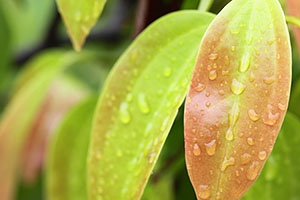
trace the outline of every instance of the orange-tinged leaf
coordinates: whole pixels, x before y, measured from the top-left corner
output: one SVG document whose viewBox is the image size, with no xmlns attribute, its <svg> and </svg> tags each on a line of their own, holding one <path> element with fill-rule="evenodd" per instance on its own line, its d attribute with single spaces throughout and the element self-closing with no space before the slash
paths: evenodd
<svg viewBox="0 0 300 200">
<path fill-rule="evenodd" d="M 300 1 L 298 0 L 286 0 L 286 4 L 288 13 L 293 16 L 298 17 L 300 17 L 300 11 L 299 13 L 300 7 Z M 298 48 L 300 48 L 300 28 L 295 26 L 293 26 L 293 31 L 296 42 L 297 42 Z"/>
<path fill-rule="evenodd" d="M 212 23 L 205 34 L 201 44 L 196 67 L 193 73 L 192 81 L 185 105 L 185 141 L 187 169 L 198 199 L 240 199 L 258 177 L 266 160 L 271 152 L 284 118 L 288 103 L 291 78 L 291 51 L 288 32 L 282 10 L 277 0 L 235 0 L 228 4 Z"/>
</svg>

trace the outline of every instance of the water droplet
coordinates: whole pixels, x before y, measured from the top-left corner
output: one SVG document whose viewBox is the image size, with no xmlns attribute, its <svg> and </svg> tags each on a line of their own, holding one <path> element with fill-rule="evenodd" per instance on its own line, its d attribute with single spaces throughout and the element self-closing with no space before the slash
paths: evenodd
<svg viewBox="0 0 300 200">
<path fill-rule="evenodd" d="M 232 46 L 231 49 L 232 52 L 234 52 L 236 48 L 235 46 Z"/>
<path fill-rule="evenodd" d="M 264 160 L 266 159 L 267 155 L 266 151 L 261 151 L 260 153 L 259 151 L 258 158 L 263 161 Z"/>
<path fill-rule="evenodd" d="M 156 157 L 156 153 L 152 152 L 154 153 L 150 153 L 148 156 L 148 161 L 150 164 L 154 162 Z"/>
<path fill-rule="evenodd" d="M 247 143 L 252 146 L 253 144 L 254 146 L 254 142 L 253 138 L 249 138 L 251 137 L 247 138 Z"/>
<path fill-rule="evenodd" d="M 208 91 L 206 94 L 206 97 L 209 97 L 210 95 L 210 93 Z"/>
<path fill-rule="evenodd" d="M 287 107 L 286 105 L 279 103 L 278 104 L 278 108 L 283 111 L 285 111 Z"/>
<path fill-rule="evenodd" d="M 268 28 L 269 27 L 271 29 L 275 26 L 273 24 L 269 24 Z"/>
<path fill-rule="evenodd" d="M 150 112 L 150 108 L 148 103 L 147 100 L 146 95 L 142 93 L 141 92 L 138 96 L 138 106 L 140 111 L 144 114 L 148 114 Z"/>
<path fill-rule="evenodd" d="M 230 159 L 225 159 L 222 164 L 221 171 L 223 171 L 223 173 L 226 169 L 226 168 L 235 164 L 235 159 L 232 157 L 228 158 Z"/>
<path fill-rule="evenodd" d="M 131 121 L 131 117 L 129 111 L 129 107 L 128 103 L 124 102 L 122 103 L 121 104 L 119 114 L 119 118 L 123 124 L 127 124 Z"/>
<path fill-rule="evenodd" d="M 253 121 L 256 121 L 260 119 L 260 116 L 258 115 L 254 109 L 250 109 L 248 110 L 248 114 L 249 118 Z"/>
<path fill-rule="evenodd" d="M 194 144 L 193 150 L 193 154 L 196 156 L 200 156 L 201 152 L 201 150 L 197 144 Z"/>
<path fill-rule="evenodd" d="M 273 39 L 270 39 L 268 42 L 269 45 L 275 44 L 273 43 L 277 40 Z"/>
<path fill-rule="evenodd" d="M 263 119 L 263 123 L 267 125 L 273 126 L 277 121 L 278 120 L 280 115 L 278 114 L 280 113 L 277 113 L 273 114 L 272 111 L 272 105 L 269 104 L 267 107 L 268 112 L 267 114 L 267 118 Z"/>
<path fill-rule="evenodd" d="M 215 154 L 216 150 L 216 140 L 212 140 L 211 142 L 205 144 L 207 154 L 210 156 L 213 156 Z"/>
<path fill-rule="evenodd" d="M 203 84 L 199 83 L 198 84 L 195 88 L 195 91 L 200 92 L 201 92 L 207 87 Z"/>
<path fill-rule="evenodd" d="M 228 141 L 232 141 L 234 137 L 232 128 L 231 127 L 227 130 L 226 135 L 227 136 L 225 136 Z"/>
<path fill-rule="evenodd" d="M 255 76 L 253 72 L 251 72 L 250 75 L 249 80 L 250 82 L 254 82 L 255 78 Z"/>
<path fill-rule="evenodd" d="M 196 108 L 198 108 L 198 104 L 196 104 L 198 103 L 194 104 L 194 108 L 198 109 Z"/>
<path fill-rule="evenodd" d="M 128 102 L 132 102 L 133 98 L 133 96 L 130 92 L 128 95 L 127 93 L 126 100 Z"/>
<path fill-rule="evenodd" d="M 216 53 L 213 53 L 209 54 L 209 59 L 212 60 L 216 60 L 218 58 L 218 54 Z"/>
<path fill-rule="evenodd" d="M 247 153 L 245 153 L 242 155 L 241 156 L 240 160 L 241 158 L 241 164 L 244 165 L 248 164 L 251 160 L 251 155 Z"/>
<path fill-rule="evenodd" d="M 210 107 L 211 103 L 209 102 L 207 102 L 206 105 L 207 108 Z"/>
<path fill-rule="evenodd" d="M 275 79 L 275 76 L 270 76 L 272 77 L 267 77 L 263 79 L 263 81 L 265 84 L 270 85 L 273 83 L 274 83 Z"/>
<path fill-rule="evenodd" d="M 211 195 L 211 192 L 208 185 L 200 185 L 198 191 L 198 195 L 200 199 L 209 199 Z"/>
<path fill-rule="evenodd" d="M 118 157 L 122 157 L 123 153 L 120 149 L 118 149 L 116 154 L 117 156 Z"/>
<path fill-rule="evenodd" d="M 222 76 L 226 76 L 229 75 L 229 71 L 227 70 L 222 70 Z"/>
<path fill-rule="evenodd" d="M 258 161 L 254 161 L 250 166 L 247 172 L 247 178 L 252 181 L 256 179 L 258 175 L 260 170 L 260 166 Z"/>
<path fill-rule="evenodd" d="M 186 99 L 187 103 L 191 103 L 192 101 L 191 97 L 187 97 Z"/>
<path fill-rule="evenodd" d="M 240 82 L 236 79 L 234 78 L 232 81 L 231 88 L 232 92 L 237 95 L 238 95 L 242 94 L 245 89 L 245 85 Z"/>
<path fill-rule="evenodd" d="M 232 29 L 231 28 L 230 33 L 235 35 L 240 33 L 240 30 L 236 29 Z"/>
<path fill-rule="evenodd" d="M 77 21 L 78 22 L 82 20 L 82 16 L 80 11 L 77 11 L 74 16 L 76 22 Z"/>
<path fill-rule="evenodd" d="M 223 96 L 225 93 L 225 91 L 223 90 L 219 90 L 218 94 L 221 96 Z"/>
<path fill-rule="evenodd" d="M 172 73 L 172 68 L 170 67 L 166 67 L 163 72 L 164 76 L 166 77 L 170 77 Z"/>
<path fill-rule="evenodd" d="M 217 71 L 215 70 L 211 70 L 209 73 L 209 79 L 211 80 L 215 80 L 217 77 Z"/>
<path fill-rule="evenodd" d="M 241 63 L 239 69 L 240 72 L 245 72 L 249 69 L 250 63 L 250 58 L 249 53 L 245 53 L 247 54 L 243 55 Z"/>
</svg>

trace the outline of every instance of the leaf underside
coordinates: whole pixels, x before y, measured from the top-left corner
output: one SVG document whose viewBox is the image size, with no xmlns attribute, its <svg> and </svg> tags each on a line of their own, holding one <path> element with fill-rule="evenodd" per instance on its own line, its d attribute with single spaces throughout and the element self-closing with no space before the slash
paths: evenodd
<svg viewBox="0 0 300 200">
<path fill-rule="evenodd" d="M 279 3 L 275 0 L 235 0 L 228 4 L 218 15 L 207 30 L 201 44 L 195 69 L 193 73 L 192 81 L 185 105 L 185 141 L 187 169 L 198 199 L 240 199 L 257 178 L 272 149 L 286 112 L 289 96 L 291 77 L 291 52 L 288 33 L 284 16 Z"/>
<path fill-rule="evenodd" d="M 198 48 L 203 34 L 213 18 L 213 15 L 194 11 L 181 11 L 166 16 L 155 22 L 142 33 L 127 50 L 115 65 L 105 85 L 96 110 L 89 153 L 88 164 L 89 195 L 90 199 L 100 199 L 109 200 L 114 199 L 131 200 L 140 198 L 163 144 L 167 136 L 177 112 L 178 108 L 181 104 L 187 91 Z"/>
</svg>

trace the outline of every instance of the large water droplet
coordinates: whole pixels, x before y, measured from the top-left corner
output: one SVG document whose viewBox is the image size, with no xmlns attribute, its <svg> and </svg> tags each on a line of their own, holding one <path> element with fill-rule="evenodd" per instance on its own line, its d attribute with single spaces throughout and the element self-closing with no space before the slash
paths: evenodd
<svg viewBox="0 0 300 200">
<path fill-rule="evenodd" d="M 195 91 L 200 92 L 201 92 L 207 87 L 203 84 L 199 83 L 198 84 L 195 88 Z"/>
<path fill-rule="evenodd" d="M 218 58 L 218 54 L 216 53 L 213 53 L 209 54 L 209 59 L 212 60 L 216 60 Z"/>
<path fill-rule="evenodd" d="M 260 165 L 258 161 L 254 161 L 250 166 L 247 172 L 247 175 L 246 175 L 248 179 L 252 181 L 256 179 L 259 173 L 260 167 Z"/>
<path fill-rule="evenodd" d="M 172 68 L 170 67 L 166 67 L 163 72 L 164 76 L 166 77 L 170 77 L 172 73 Z"/>
<path fill-rule="evenodd" d="M 237 80 L 237 79 L 234 78 L 232 81 L 231 88 L 232 92 L 237 95 L 238 95 L 242 94 L 245 89 L 245 85 Z"/>
<path fill-rule="evenodd" d="M 263 119 L 263 123 L 267 125 L 273 126 L 277 121 L 278 120 L 280 115 L 278 114 L 280 113 L 274 113 L 273 115 L 272 111 L 272 107 L 273 109 L 272 105 L 269 104 L 267 107 L 267 118 Z"/>
<path fill-rule="evenodd" d="M 266 151 L 261 151 L 260 153 L 259 151 L 258 158 L 263 161 L 264 160 L 266 159 L 267 155 Z"/>
<path fill-rule="evenodd" d="M 272 77 L 267 77 L 263 79 L 263 81 L 265 84 L 270 85 L 273 83 L 274 83 L 275 79 L 275 76 L 270 76 Z"/>
<path fill-rule="evenodd" d="M 287 106 L 281 103 L 278 103 L 278 108 L 283 111 L 285 111 L 287 107 Z"/>
<path fill-rule="evenodd" d="M 145 94 L 141 93 L 138 96 L 138 106 L 140 111 L 144 114 L 148 114 L 150 112 L 150 108 Z"/>
<path fill-rule="evenodd" d="M 211 192 L 208 185 L 199 185 L 198 194 L 199 198 L 201 199 L 205 199 L 205 200 L 210 198 L 211 194 Z"/>
<path fill-rule="evenodd" d="M 247 143 L 252 146 L 254 145 L 254 141 L 253 138 L 249 137 L 248 139 L 247 137 Z"/>
<path fill-rule="evenodd" d="M 243 153 L 245 154 L 241 155 L 240 160 L 241 158 L 241 164 L 244 165 L 248 164 L 251 160 L 251 155 L 247 153 Z"/>
<path fill-rule="evenodd" d="M 216 150 L 216 144 L 217 146 L 216 141 L 217 140 L 213 140 L 210 142 L 205 144 L 207 154 L 210 156 L 213 156 L 215 154 Z"/>
<path fill-rule="evenodd" d="M 227 131 L 225 136 L 228 141 L 232 141 L 234 137 L 233 131 L 231 127 L 227 130 Z"/>
<path fill-rule="evenodd" d="M 211 80 L 215 80 L 217 77 L 217 71 L 215 70 L 211 70 L 209 73 L 209 79 Z"/>
<path fill-rule="evenodd" d="M 253 121 L 256 121 L 260 119 L 260 116 L 258 115 L 254 109 L 250 109 L 248 110 L 248 114 L 249 118 Z"/>
<path fill-rule="evenodd" d="M 225 159 L 222 164 L 221 171 L 223 171 L 223 173 L 226 169 L 226 168 L 235 164 L 235 159 L 232 157 L 228 158 L 230 159 Z"/>
<path fill-rule="evenodd" d="M 199 146 L 197 145 L 199 144 L 194 144 L 193 150 L 193 154 L 196 156 L 200 156 L 201 152 L 201 150 Z"/>
<path fill-rule="evenodd" d="M 129 106 L 127 102 L 122 102 L 124 103 L 121 103 L 119 114 L 119 118 L 120 120 L 123 124 L 127 124 L 131 121 L 131 117 L 129 111 Z"/>
<path fill-rule="evenodd" d="M 249 69 L 250 63 L 250 57 L 249 53 L 247 53 L 243 55 L 241 63 L 239 69 L 240 72 L 245 72 Z"/>
</svg>

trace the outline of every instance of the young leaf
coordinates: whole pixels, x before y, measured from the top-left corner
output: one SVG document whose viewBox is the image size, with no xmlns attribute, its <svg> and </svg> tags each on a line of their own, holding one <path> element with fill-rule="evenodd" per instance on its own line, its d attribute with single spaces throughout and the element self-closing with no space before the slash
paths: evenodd
<svg viewBox="0 0 300 200">
<path fill-rule="evenodd" d="M 239 199 L 255 181 L 272 149 L 286 112 L 289 96 L 291 77 L 291 51 L 288 32 L 283 13 L 279 3 L 275 0 L 235 0 L 230 3 L 222 10 L 209 27 L 202 41 L 199 52 L 198 59 L 185 105 L 185 137 L 186 159 L 189 175 L 198 199 Z"/>
<path fill-rule="evenodd" d="M 107 0 L 88 0 L 90 1 L 82 0 L 75 0 L 77 1 L 69 0 L 57 0 L 58 9 L 62 16 L 68 31 L 75 50 L 79 51 L 81 48 L 84 42 L 92 27 L 93 27 L 102 11 Z"/>
<path fill-rule="evenodd" d="M 181 11 L 166 16 L 155 22 L 140 35 L 118 61 L 109 76 L 99 101 L 95 116 L 88 162 L 89 199 L 102 199 L 106 200 L 117 199 L 139 199 L 170 129 L 178 108 L 181 104 L 187 91 L 199 44 L 203 34 L 214 15 L 193 11 Z"/>
<path fill-rule="evenodd" d="M 49 149 L 49 157 L 46 169 L 46 195 L 49 200 L 65 200 L 69 199 L 76 200 L 76 199 L 81 200 L 87 199 L 87 191 L 86 170 L 87 166 L 86 159 L 88 152 L 88 147 L 90 136 L 90 132 L 92 124 L 92 119 L 96 103 L 96 98 L 90 98 L 84 101 L 72 109 L 66 116 L 58 131 L 56 132 Z"/>
<path fill-rule="evenodd" d="M 264 168 L 260 176 L 251 188 L 246 194 L 243 200 L 263 199 L 266 200 L 298 199 L 300 195 L 300 178 L 300 167 L 299 169 L 300 161 L 299 157 L 300 151 L 299 145 L 300 141 L 300 136 L 299 132 L 300 128 L 300 122 L 298 118 L 290 113 L 287 113 L 279 135 L 273 151 Z"/>
</svg>

